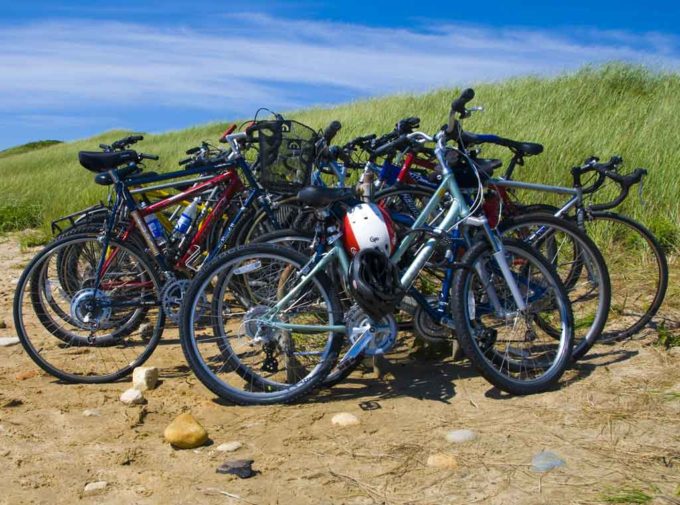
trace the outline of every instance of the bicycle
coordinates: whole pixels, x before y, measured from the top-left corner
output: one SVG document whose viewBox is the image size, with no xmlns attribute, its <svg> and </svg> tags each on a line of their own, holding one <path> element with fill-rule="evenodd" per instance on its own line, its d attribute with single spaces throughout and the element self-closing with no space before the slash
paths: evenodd
<svg viewBox="0 0 680 505">
<path fill-rule="evenodd" d="M 115 188 L 104 232 L 93 232 L 77 228 L 39 253 L 27 267 L 19 281 L 14 299 L 14 320 L 22 343 L 31 358 L 48 373 L 68 382 L 105 382 L 121 378 L 148 359 L 158 342 L 167 317 L 177 319 L 179 303 L 189 283 L 188 279 L 224 247 L 251 202 L 260 199 L 265 207 L 267 194 L 257 182 L 240 151 L 249 134 L 243 133 L 225 135 L 232 148 L 231 152 L 221 152 L 211 163 L 165 174 L 140 173 L 143 160 L 158 158 L 127 149 L 108 152 L 84 152 L 80 154 L 82 166 L 98 173 L 95 182 Z M 145 218 L 187 199 L 207 203 L 198 216 L 163 245 Z M 133 196 L 130 188 L 210 172 L 217 174 L 165 199 L 143 206 Z M 241 169 L 251 187 L 242 205 L 210 251 L 203 252 L 208 233 L 221 218 L 226 207 L 244 188 L 236 170 Z M 38 323 L 23 320 L 31 312 L 37 316 Z M 131 137 L 124 141 L 133 143 L 140 139 Z"/>
<path fill-rule="evenodd" d="M 319 385 L 335 365 L 344 334 L 352 343 L 339 365 L 350 364 L 368 347 L 376 344 L 376 335 L 386 322 L 375 322 L 357 313 L 349 320 L 325 271 L 334 263 L 346 273 L 350 259 L 341 244 L 337 216 L 358 200 L 345 188 L 309 187 L 297 194 L 299 199 L 317 210 L 319 234 L 313 258 L 307 258 L 292 249 L 269 244 L 249 244 L 221 254 L 195 278 L 182 304 L 180 338 L 187 362 L 200 380 L 218 396 L 238 404 L 259 404 L 295 401 Z M 445 173 L 440 185 L 391 259 L 397 264 L 420 235 L 425 237 L 415 258 L 404 265 L 401 283 L 440 325 L 455 328 L 460 343 L 476 368 L 496 387 L 515 394 L 532 394 L 553 386 L 569 364 L 574 330 L 567 294 L 553 267 L 536 251 L 517 241 L 498 239 L 483 215 L 474 215 L 479 205 L 469 208 L 444 157 L 447 145 L 469 98 L 465 94 L 453 102 L 448 125 L 433 137 L 414 131 L 409 138 L 438 143 L 435 151 Z M 442 240 L 451 245 L 447 275 L 437 308 L 432 308 L 412 285 Z M 439 223 L 431 229 L 422 227 L 449 191 L 455 200 Z M 458 232 L 460 223 L 481 229 L 474 244 L 471 235 Z M 559 330 L 557 338 L 542 331 L 539 319 Z M 462 257 L 455 256 L 463 245 L 467 250 Z M 519 335 L 514 332 L 520 325 L 525 331 Z"/>
</svg>

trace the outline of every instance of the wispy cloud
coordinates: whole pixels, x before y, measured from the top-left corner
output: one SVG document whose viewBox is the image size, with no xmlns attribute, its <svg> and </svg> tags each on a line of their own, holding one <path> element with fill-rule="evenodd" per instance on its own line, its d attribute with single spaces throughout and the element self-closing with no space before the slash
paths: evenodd
<svg viewBox="0 0 680 505">
<path fill-rule="evenodd" d="M 138 24 L 73 19 L 0 28 L 0 112 L 20 117 L 57 112 L 75 116 L 87 109 L 103 109 L 113 118 L 117 107 L 129 111 L 138 108 L 141 122 L 148 108 L 177 107 L 184 111 L 212 111 L 214 118 L 222 114 L 248 114 L 261 105 L 282 109 L 401 91 L 418 91 L 440 86 L 494 80 L 525 74 L 553 74 L 589 63 L 618 60 L 649 64 L 668 69 L 680 69 L 680 43 L 676 37 L 657 33 L 635 34 L 624 32 L 585 30 L 563 32 L 442 25 L 433 25 L 424 20 L 415 29 L 394 29 L 316 21 L 284 20 L 258 14 L 225 15 L 223 29 L 199 30 L 186 26 L 155 28 Z"/>
</svg>

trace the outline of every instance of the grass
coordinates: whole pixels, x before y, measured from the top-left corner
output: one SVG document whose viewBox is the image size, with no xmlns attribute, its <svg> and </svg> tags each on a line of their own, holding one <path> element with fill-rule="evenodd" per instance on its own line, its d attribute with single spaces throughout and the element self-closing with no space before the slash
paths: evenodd
<svg viewBox="0 0 680 505">
<path fill-rule="evenodd" d="M 639 489 L 631 488 L 626 488 L 608 492 L 608 493 L 602 495 L 602 499 L 605 503 L 618 504 L 644 504 L 648 503 L 652 500 L 652 496 Z"/>
<path fill-rule="evenodd" d="M 659 324 L 657 331 L 658 335 L 657 339 L 656 344 L 667 349 L 680 346 L 680 335 L 677 331 L 673 331 L 667 328 L 664 322 Z"/>
<path fill-rule="evenodd" d="M 680 74 L 656 73 L 639 67 L 611 64 L 553 78 L 528 77 L 475 86 L 477 97 L 472 103 L 485 106 L 486 110 L 465 121 L 465 127 L 471 131 L 493 133 L 520 140 L 541 142 L 545 147 L 544 154 L 530 159 L 516 171 L 516 178 L 528 181 L 561 184 L 570 184 L 569 168 L 594 154 L 606 160 L 615 153 L 624 157 L 626 171 L 641 166 L 649 169 L 650 175 L 645 182 L 645 206 L 633 194 L 619 210 L 642 220 L 671 248 L 680 245 L 680 181 L 675 170 L 680 163 L 680 129 L 675 127 L 680 116 Z M 106 190 L 92 182 L 92 175 L 78 165 L 77 152 L 84 149 L 96 150 L 99 143 L 112 141 L 130 132 L 110 131 L 95 137 L 0 157 L 0 180 L 4 189 L 4 210 L 0 210 L 0 231 L 39 225 L 46 232 L 51 220 L 104 199 Z M 421 129 L 432 133 L 445 122 L 451 100 L 459 93 L 459 89 L 442 89 L 419 95 L 406 94 L 355 102 L 331 108 L 313 108 L 285 114 L 319 129 L 335 118 L 344 126 L 336 140 L 342 142 L 361 134 L 387 132 L 399 118 L 412 115 L 421 116 Z M 177 168 L 176 161 L 182 158 L 183 151 L 204 139 L 214 141 L 228 123 L 216 123 L 146 137 L 137 147 L 141 151 L 160 155 L 162 163 L 148 163 L 149 170 L 168 171 Z M 500 148 L 484 148 L 484 155 L 509 159 L 508 153 Z M 543 196 L 534 195 L 535 202 L 545 200 Z"/>
<path fill-rule="evenodd" d="M 52 146 L 53 145 L 62 143 L 62 141 L 54 140 L 44 140 L 42 141 L 30 142 L 22 145 L 13 147 L 5 150 L 0 151 L 0 158 L 3 158 L 19 154 L 30 152 Z"/>
</svg>

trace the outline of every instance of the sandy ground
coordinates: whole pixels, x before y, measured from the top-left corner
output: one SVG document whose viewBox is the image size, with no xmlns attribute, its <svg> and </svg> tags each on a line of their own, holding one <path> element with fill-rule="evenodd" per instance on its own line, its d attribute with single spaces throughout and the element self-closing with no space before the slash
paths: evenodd
<svg viewBox="0 0 680 505">
<path fill-rule="evenodd" d="M 465 364 L 410 358 L 407 343 L 391 361 L 388 374 L 380 381 L 369 371 L 354 374 L 349 382 L 294 406 L 247 408 L 220 404 L 193 376 L 185 365 L 175 330 L 169 329 L 149 364 L 161 368 L 162 385 L 147 394 L 148 404 L 143 407 L 126 407 L 117 399 L 129 382 L 99 386 L 65 385 L 39 372 L 19 345 L 0 349 L 0 503 L 70 503 L 345 504 L 408 504 L 489 503 L 493 504 L 680 503 L 680 347 L 669 351 L 654 345 L 656 332 L 650 329 L 630 343 L 598 347 L 571 371 L 559 390 L 531 397 L 512 398 L 498 393 Z M 17 277 L 35 251 L 20 251 L 15 237 L 0 237 L 0 316 L 7 324 L 0 336 L 13 336 L 11 303 Z M 163 429 L 176 415 L 188 409 L 207 429 L 213 444 L 194 450 L 175 450 L 163 441 Z M 252 458 L 258 475 L 244 481 L 214 471 L 225 459 Z M 567 465 L 544 474 L 531 469 L 532 457 L 545 448 L 563 457 Z M 446 431 L 464 428 L 476 431 L 478 439 L 460 445 L 445 441 Z M 332 427 L 331 417 L 338 412 L 351 412 L 361 420 L 359 427 Z M 428 468 L 426 462 L 432 454 L 449 455 L 450 469 Z M 227 441 L 240 441 L 244 446 L 233 453 L 219 453 L 214 448 Z M 105 480 L 109 486 L 93 495 L 83 495 L 86 483 Z M 100 416 L 84 417 L 84 409 L 96 409 Z M 660 315 L 673 323 L 670 309 Z"/>
</svg>

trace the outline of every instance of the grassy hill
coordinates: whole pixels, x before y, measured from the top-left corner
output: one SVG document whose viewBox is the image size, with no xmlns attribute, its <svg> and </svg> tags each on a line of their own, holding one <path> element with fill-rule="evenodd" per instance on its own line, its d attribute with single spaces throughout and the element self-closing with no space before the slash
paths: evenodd
<svg viewBox="0 0 680 505">
<path fill-rule="evenodd" d="M 39 141 L 31 142 L 0 151 L 0 158 L 3 158 L 16 155 L 34 151 L 47 147 L 62 143 L 62 141 L 54 140 L 45 140 Z"/>
<path fill-rule="evenodd" d="M 624 157 L 626 171 L 642 165 L 651 172 L 645 183 L 645 206 L 633 194 L 620 210 L 642 219 L 669 245 L 680 246 L 680 179 L 676 177 L 680 154 L 680 74 L 656 74 L 642 68 L 620 65 L 608 65 L 550 79 L 530 77 L 474 86 L 477 96 L 473 103 L 483 105 L 486 110 L 465 121 L 465 128 L 477 132 L 494 133 L 515 139 L 541 142 L 546 151 L 516 171 L 516 178 L 530 181 L 569 184 L 569 168 L 592 154 L 605 159 L 617 153 Z M 49 221 L 105 198 L 107 190 L 92 183 L 92 175 L 78 165 L 77 152 L 83 149 L 97 149 L 98 143 L 114 141 L 128 132 L 110 131 L 95 137 L 0 157 L 0 182 L 4 191 L 0 211 L 0 231 L 38 226 L 47 231 Z M 356 102 L 332 108 L 312 108 L 286 115 L 320 129 L 333 119 L 341 120 L 343 127 L 336 141 L 340 142 L 360 134 L 387 132 L 402 116 L 419 115 L 423 131 L 434 132 L 445 120 L 450 102 L 458 93 L 459 89 L 443 89 L 419 95 L 406 94 Z M 185 149 L 205 139 L 214 141 L 228 123 L 205 125 L 157 135 L 149 135 L 137 146 L 140 151 L 161 155 L 161 163 L 149 163 L 149 169 L 164 171 L 174 170 Z M 483 154 L 508 159 L 507 153 L 497 148 L 486 148 Z"/>
</svg>

